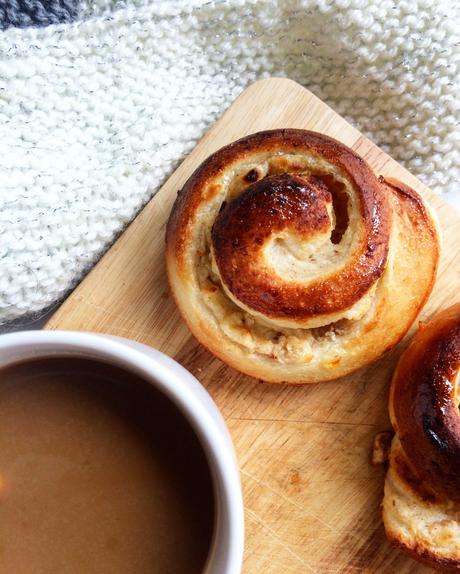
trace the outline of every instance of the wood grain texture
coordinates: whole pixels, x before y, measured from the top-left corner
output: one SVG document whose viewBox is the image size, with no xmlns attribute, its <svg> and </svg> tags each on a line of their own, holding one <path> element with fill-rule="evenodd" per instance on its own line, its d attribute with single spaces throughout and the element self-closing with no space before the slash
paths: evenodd
<svg viewBox="0 0 460 574">
<path fill-rule="evenodd" d="M 296 83 L 285 79 L 269 79 L 258 82 L 244 91 L 103 258 L 49 321 L 47 329 L 70 329 L 111 333 L 147 343 L 175 358 L 193 373 L 209 391 L 222 411 L 233 437 L 240 463 L 246 510 L 246 544 L 244 574 L 313 573 L 317 574 L 360 573 L 413 574 L 430 571 L 390 547 L 384 537 L 380 509 L 383 492 L 384 469 L 370 466 L 370 452 L 375 433 L 390 428 L 387 410 L 388 382 L 396 360 L 404 346 L 404 342 L 377 363 L 340 381 L 301 387 L 267 385 L 233 371 L 213 357 L 196 342 L 182 322 L 169 295 L 164 264 L 164 229 L 176 193 L 197 166 L 211 153 L 239 137 L 264 129 L 289 127 L 316 130 L 336 138 L 351 147 L 368 161 L 377 174 L 395 177 L 417 189 L 437 212 L 444 240 L 444 246 L 437 283 L 433 294 L 421 317 L 427 317 L 457 299 L 460 274 L 460 216 L 448 205 L 321 101 Z"/>
</svg>

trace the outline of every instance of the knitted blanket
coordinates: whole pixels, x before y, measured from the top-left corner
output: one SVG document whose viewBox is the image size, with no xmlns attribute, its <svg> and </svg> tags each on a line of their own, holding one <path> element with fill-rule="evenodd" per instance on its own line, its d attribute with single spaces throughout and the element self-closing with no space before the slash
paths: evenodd
<svg viewBox="0 0 460 574">
<path fill-rule="evenodd" d="M 247 85 L 264 76 L 288 76 L 313 91 L 437 192 L 455 194 L 460 176 L 460 102 L 460 0 L 164 0 L 113 2 L 106 0 L 78 4 L 76 0 L 2 0 L 0 17 L 4 30 L 0 34 L 0 323 L 42 310 L 64 296 L 100 256 L 212 124 Z"/>
</svg>

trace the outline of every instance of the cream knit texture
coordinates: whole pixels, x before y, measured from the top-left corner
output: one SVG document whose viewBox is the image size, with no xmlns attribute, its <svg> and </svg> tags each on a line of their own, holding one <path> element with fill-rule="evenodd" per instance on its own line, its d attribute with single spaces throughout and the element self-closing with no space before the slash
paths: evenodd
<svg viewBox="0 0 460 574">
<path fill-rule="evenodd" d="M 337 110 L 437 192 L 457 193 L 460 176 L 460 4 L 459 0 L 231 0 L 88 2 L 83 5 L 78 22 L 35 29 L 8 29 L 0 34 L 0 320 L 6 322 L 28 313 L 37 312 L 58 300 L 80 279 L 218 117 L 248 84 L 266 76 L 286 76 L 301 83 Z"/>
</svg>

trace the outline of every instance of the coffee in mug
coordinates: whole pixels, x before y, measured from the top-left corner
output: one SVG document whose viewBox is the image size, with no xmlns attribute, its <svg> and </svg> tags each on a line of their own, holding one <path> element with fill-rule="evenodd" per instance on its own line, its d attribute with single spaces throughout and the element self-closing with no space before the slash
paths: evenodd
<svg viewBox="0 0 460 574">
<path fill-rule="evenodd" d="M 192 427 L 176 406 L 148 381 L 122 368 L 93 359 L 69 356 L 32 359 L 3 367 L 0 371 L 0 574 L 197 574 L 202 572 L 211 546 L 214 523 L 214 507 L 213 484 L 206 456 Z"/>
</svg>

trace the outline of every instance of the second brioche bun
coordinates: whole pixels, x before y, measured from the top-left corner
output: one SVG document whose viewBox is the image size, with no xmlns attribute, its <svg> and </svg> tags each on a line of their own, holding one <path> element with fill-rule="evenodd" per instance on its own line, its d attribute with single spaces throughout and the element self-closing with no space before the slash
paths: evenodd
<svg viewBox="0 0 460 574">
<path fill-rule="evenodd" d="M 396 434 L 392 444 L 389 469 L 386 480 L 383 507 L 383 518 L 388 538 L 415 558 L 439 570 L 460 572 L 460 386 L 459 382 L 460 364 L 460 303 L 441 313 L 426 325 L 422 326 L 413 341 L 401 357 L 393 377 L 390 395 L 390 416 Z"/>
</svg>

